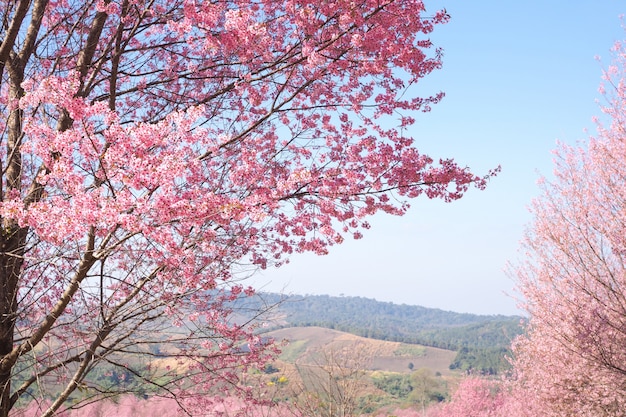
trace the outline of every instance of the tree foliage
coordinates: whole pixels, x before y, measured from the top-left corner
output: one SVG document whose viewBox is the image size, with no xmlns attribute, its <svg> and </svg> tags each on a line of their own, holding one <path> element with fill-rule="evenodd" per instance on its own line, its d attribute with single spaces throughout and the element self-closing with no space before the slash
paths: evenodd
<svg viewBox="0 0 626 417">
<path fill-rule="evenodd" d="M 543 184 L 543 195 L 533 204 L 534 222 L 525 242 L 526 259 L 518 270 L 519 288 L 525 299 L 530 318 L 527 335 L 520 337 L 515 344 L 515 369 L 520 382 L 545 408 L 543 415 L 621 416 L 626 405 L 626 353 L 623 348 L 626 341 L 626 70 L 626 57 L 623 45 L 618 43 L 615 48 L 616 62 L 607 70 L 602 90 L 608 102 L 603 109 L 609 124 L 605 125 L 598 120 L 598 134 L 578 147 L 561 145 L 556 153 L 555 180 Z"/>
<path fill-rule="evenodd" d="M 224 303 L 246 291 L 237 278 L 255 268 L 281 264 L 293 253 L 309 251 L 322 254 L 349 234 L 359 238 L 368 216 L 378 211 L 401 215 L 407 208 L 406 199 L 423 195 L 448 201 L 459 198 L 472 183 L 482 189 L 486 181 L 450 160 L 436 161 L 419 153 L 405 132 L 414 122 L 413 111 L 426 111 L 443 96 L 416 97 L 412 86 L 441 65 L 441 51 L 432 47 L 427 34 L 449 19 L 444 10 L 426 13 L 420 0 L 351 1 L 293 0 L 225 1 L 171 0 L 6 0 L 0 2 L 0 126 L 2 177 L 0 193 L 0 416 L 4 416 L 24 396 L 53 399 L 42 415 L 51 416 L 79 389 L 92 399 L 116 394 L 116 388 L 89 383 L 88 375 L 103 362 L 124 369 L 165 395 L 185 399 L 183 394 L 231 387 L 237 370 L 263 361 L 263 344 L 232 317 Z M 155 342 L 177 366 L 143 367 L 128 357 L 146 355 Z M 180 326 L 180 333 L 168 340 L 159 340 L 159 329 L 172 323 Z"/>
<path fill-rule="evenodd" d="M 429 409 L 425 415 L 429 417 L 531 417 L 543 415 L 543 408 L 537 405 L 536 398 L 531 396 L 527 397 L 507 381 L 499 380 L 492 380 L 476 377 L 468 377 L 462 381 L 453 394 L 450 402 L 444 403 Z"/>
<path fill-rule="evenodd" d="M 450 369 L 456 369 L 464 371 L 469 374 L 469 373 L 485 375 L 495 375 L 510 369 L 509 359 L 511 355 L 510 348 L 471 348 L 463 347 L 458 352 L 454 360 L 450 366 Z"/>
</svg>

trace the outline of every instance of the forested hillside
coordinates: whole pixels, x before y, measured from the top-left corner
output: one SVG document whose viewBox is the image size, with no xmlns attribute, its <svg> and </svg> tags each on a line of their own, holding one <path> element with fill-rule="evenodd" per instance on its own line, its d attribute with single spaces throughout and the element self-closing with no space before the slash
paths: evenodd
<svg viewBox="0 0 626 417">
<path fill-rule="evenodd" d="M 334 297 L 325 295 L 287 296 L 269 293 L 259 294 L 257 302 L 275 306 L 271 315 L 270 328 L 298 326 L 318 326 L 339 330 L 361 336 L 383 340 L 412 343 L 452 350 L 460 352 L 452 366 L 462 370 L 472 370 L 484 373 L 496 373 L 506 365 L 504 359 L 513 338 L 522 332 L 521 317 L 497 315 L 478 315 L 453 312 L 417 306 L 401 305 L 359 297 Z M 248 306 L 258 310 L 261 306 Z"/>
</svg>

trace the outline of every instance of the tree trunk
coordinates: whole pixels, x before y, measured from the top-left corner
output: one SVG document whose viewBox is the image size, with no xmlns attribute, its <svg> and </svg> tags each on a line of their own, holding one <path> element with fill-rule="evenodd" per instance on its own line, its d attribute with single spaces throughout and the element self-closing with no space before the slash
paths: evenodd
<svg viewBox="0 0 626 417">
<path fill-rule="evenodd" d="M 17 308 L 17 297 L 19 276 L 23 260 L 23 251 L 26 229 L 15 227 L 8 229 L 4 228 L 0 243 L 0 417 L 7 417 L 11 406 L 10 396 L 11 392 L 11 371 L 16 361 L 5 361 L 6 356 L 13 350 L 14 332 Z"/>
<path fill-rule="evenodd" d="M 16 360 L 7 358 L 13 349 L 14 336 L 17 308 L 17 298 L 19 287 L 19 278 L 23 262 L 24 247 L 27 233 L 27 229 L 19 227 L 16 221 L 5 217 L 1 222 L 0 239 L 0 404 L 0 417 L 7 417 L 11 406 L 11 373 Z M 0 196 L 4 201 L 7 197 L 6 192 L 21 192 L 22 184 L 22 161 L 20 149 L 22 137 L 22 110 L 18 108 L 12 111 L 7 120 L 7 156 L 5 177 L 7 190 Z M 24 92 L 21 86 L 24 76 L 24 65 L 19 56 L 14 55 L 9 62 L 10 92 L 10 97 L 17 100 L 22 97 Z"/>
</svg>

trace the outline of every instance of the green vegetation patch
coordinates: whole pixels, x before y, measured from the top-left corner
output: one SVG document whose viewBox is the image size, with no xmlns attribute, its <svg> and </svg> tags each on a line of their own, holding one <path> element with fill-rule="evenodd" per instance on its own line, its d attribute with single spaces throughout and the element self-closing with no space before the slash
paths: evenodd
<svg viewBox="0 0 626 417">
<path fill-rule="evenodd" d="M 293 363 L 306 351 L 308 340 L 298 340 L 296 341 L 290 341 L 288 345 L 283 348 L 279 358 L 286 362 Z"/>
<path fill-rule="evenodd" d="M 423 408 L 432 403 L 443 401 L 450 396 L 447 383 L 440 375 L 433 373 L 430 369 L 422 368 L 408 374 L 404 373 L 378 372 L 371 375 L 372 381 L 376 388 L 380 389 L 394 398 L 412 404 L 420 404 Z"/>
<path fill-rule="evenodd" d="M 394 356 L 405 357 L 422 357 L 426 355 L 426 348 L 420 345 L 406 344 L 402 344 L 393 352 Z"/>
<path fill-rule="evenodd" d="M 507 357 L 511 357 L 511 351 L 505 348 L 475 349 L 464 347 L 458 351 L 457 355 L 450 366 L 450 370 L 460 370 L 467 373 L 471 372 L 483 375 L 496 375 L 511 368 Z"/>
</svg>

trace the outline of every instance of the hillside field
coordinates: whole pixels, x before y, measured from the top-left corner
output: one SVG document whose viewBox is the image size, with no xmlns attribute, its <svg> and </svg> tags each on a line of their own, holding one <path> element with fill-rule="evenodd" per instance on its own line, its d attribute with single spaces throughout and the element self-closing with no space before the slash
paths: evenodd
<svg viewBox="0 0 626 417">
<path fill-rule="evenodd" d="M 278 341 L 284 340 L 288 343 L 284 346 L 278 361 L 286 363 L 315 364 L 315 355 L 320 349 L 333 350 L 342 349 L 347 347 L 369 352 L 371 358 L 367 364 L 367 369 L 371 371 L 382 371 L 404 373 L 412 372 L 408 364 L 413 364 L 412 369 L 426 368 L 443 375 L 450 375 L 454 373 L 448 368 L 456 356 L 455 351 L 398 342 L 385 341 L 361 337 L 347 333 L 320 327 L 291 327 L 268 332 L 267 336 L 272 337 Z"/>
</svg>

